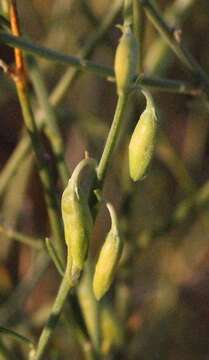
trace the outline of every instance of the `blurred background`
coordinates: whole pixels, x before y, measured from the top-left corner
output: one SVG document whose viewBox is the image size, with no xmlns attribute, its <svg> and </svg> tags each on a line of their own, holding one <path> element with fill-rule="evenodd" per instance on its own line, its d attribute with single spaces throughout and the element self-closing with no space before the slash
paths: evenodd
<svg viewBox="0 0 209 360">
<path fill-rule="evenodd" d="M 124 255 L 114 284 L 107 299 L 111 306 L 110 325 L 107 319 L 102 328 L 102 348 L 105 359 L 135 359 L 204 360 L 209 359 L 209 170 L 209 122 L 208 109 L 204 97 L 153 91 L 159 117 L 159 128 L 155 154 L 149 170 L 144 180 L 133 184 L 129 178 L 127 151 L 131 134 L 145 105 L 144 99 L 138 92 L 131 96 L 125 116 L 122 134 L 105 182 L 104 197 L 114 204 L 118 212 L 125 243 Z M 46 320 L 61 280 L 54 266 L 40 247 L 40 241 L 50 234 L 43 194 L 33 154 L 29 146 L 20 160 L 15 154 L 27 137 L 24 131 L 22 115 L 14 85 L 10 79 L 0 72 L 0 163 L 1 167 L 0 180 L 0 323 L 36 340 Z M 96 0 L 30 0 L 17 1 L 22 31 L 27 38 L 39 44 L 67 54 L 90 57 L 96 63 L 113 67 L 115 51 L 121 31 L 114 25 L 122 23 L 122 1 Z M 65 144 L 65 160 L 70 170 L 83 158 L 85 149 L 99 161 L 117 101 L 115 84 L 90 73 L 75 72 L 73 68 L 36 58 L 48 91 Z M 169 24 L 182 28 L 183 41 L 205 70 L 209 71 L 208 45 L 209 41 L 209 2 L 202 0 L 158 0 L 158 4 Z M 191 81 L 191 75 L 179 61 L 145 16 L 143 54 L 143 73 L 149 76 Z M 84 355 L 73 327 L 67 329 L 63 317 L 56 330 L 47 359 L 83 359 Z M 106 210 L 102 208 L 96 222 L 91 250 L 95 259 L 109 226 L 109 219 Z M 8 346 L 13 352 L 14 359 L 25 359 L 27 352 L 26 346 L 3 334 L 0 339 L 0 348 Z M 62 191 L 49 142 L 43 135 L 48 163 L 56 181 L 56 192 L 60 198 Z M 0 43 L 0 57 L 8 64 L 14 63 L 13 50 Z M 37 122 L 42 114 L 41 106 L 30 81 L 31 96 Z M 19 233 L 28 235 L 36 243 L 32 247 L 17 241 Z M 5 13 L 6 3 L 1 0 L 1 14 Z M 10 359 L 2 351 L 0 359 Z"/>
</svg>

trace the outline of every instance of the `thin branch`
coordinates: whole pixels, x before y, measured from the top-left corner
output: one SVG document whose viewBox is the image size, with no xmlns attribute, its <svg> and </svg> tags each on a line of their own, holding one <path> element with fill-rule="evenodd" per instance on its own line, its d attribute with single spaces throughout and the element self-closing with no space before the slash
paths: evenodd
<svg viewBox="0 0 209 360">
<path fill-rule="evenodd" d="M 203 90 L 201 87 L 196 85 L 195 82 L 184 81 L 178 80 L 173 80 L 165 78 L 150 77 L 144 76 L 146 75 L 141 75 L 137 80 L 136 84 L 136 88 L 138 85 L 143 88 L 144 87 L 149 89 L 152 91 L 164 92 L 189 95 L 195 96 L 200 95 L 202 94 Z"/>
<path fill-rule="evenodd" d="M 37 98 L 42 109 L 44 114 L 45 124 L 44 130 L 50 141 L 55 158 L 57 167 L 63 187 L 65 187 L 67 183 L 69 176 L 69 171 L 66 164 L 64 156 L 64 146 L 63 141 L 56 117 L 54 109 L 51 105 L 49 101 L 49 97 L 47 91 L 41 72 L 34 58 L 30 58 L 29 61 L 30 76 Z"/>
<path fill-rule="evenodd" d="M 34 44 L 27 40 L 22 37 L 16 37 L 12 35 L 4 33 L 0 33 L 0 42 L 8 45 L 12 47 L 19 48 L 28 53 L 47 59 L 51 61 L 58 62 L 65 64 L 71 65 L 79 69 L 79 70 L 83 70 L 97 74 L 99 76 L 106 78 L 115 76 L 113 70 L 109 68 L 84 59 L 80 59 L 76 57 L 68 55 L 63 54 L 54 50 Z"/>
<path fill-rule="evenodd" d="M 32 360 L 41 360 L 45 354 L 46 348 L 53 332 L 56 326 L 60 316 L 61 312 L 66 300 L 70 290 L 74 285 L 70 282 L 70 277 L 69 272 L 68 274 L 69 269 L 66 269 L 66 271 L 61 283 L 59 290 L 54 303 L 48 320 L 42 332 L 37 345 L 37 349 L 35 352 L 34 357 L 32 357 Z"/>
<path fill-rule="evenodd" d="M 167 221 L 166 223 L 161 226 L 156 228 L 156 229 L 151 230 L 151 237 L 154 238 L 160 236 L 161 236 L 168 231 L 172 229 L 176 228 L 176 226 L 181 224 L 193 213 L 194 213 L 200 209 L 204 209 L 205 207 L 209 205 L 209 180 L 207 180 L 203 185 L 192 194 L 187 197 L 178 204 L 175 208 L 171 216 Z"/>
<path fill-rule="evenodd" d="M 22 111 L 24 121 L 30 137 L 31 141 L 37 160 L 40 178 L 44 189 L 44 193 L 47 206 L 47 209 L 51 226 L 56 243 L 56 247 L 60 257 L 63 259 L 64 257 L 64 252 L 63 231 L 62 224 L 58 215 L 59 213 L 59 209 L 56 194 L 54 190 L 55 188 L 51 175 L 48 168 L 48 165 L 44 156 L 45 150 L 40 137 L 39 131 L 36 124 L 31 107 L 30 101 L 29 99 L 27 85 L 25 69 L 22 51 L 15 51 L 15 63 L 16 67 L 14 72 L 11 75 L 15 82 L 18 96 L 20 104 Z M 12 0 L 10 7 L 10 14 L 11 28 L 15 35 L 20 35 L 18 24 L 17 10 L 14 2 Z"/>
<path fill-rule="evenodd" d="M 161 15 L 158 9 L 152 4 L 150 0 L 138 0 L 144 8 L 147 15 L 150 20 L 167 42 L 168 44 L 176 54 L 181 61 L 194 75 L 198 79 L 205 85 L 208 96 L 209 94 L 209 78 L 208 76 L 199 64 L 193 57 L 189 51 L 182 43 L 181 36 L 181 32 L 177 29 L 170 28 Z"/>
<path fill-rule="evenodd" d="M 138 67 L 138 71 L 139 75 L 142 71 L 143 69 L 144 46 L 145 26 L 145 18 L 143 10 L 141 5 L 138 0 L 133 0 L 133 19 L 134 29 L 134 33 L 136 37 L 139 42 L 139 52 Z"/>
<path fill-rule="evenodd" d="M 115 147 L 119 133 L 120 128 L 128 98 L 128 94 L 123 94 L 118 97 L 116 109 L 114 117 L 105 145 L 100 161 L 97 168 L 97 176 L 100 182 L 102 182 L 103 181 L 109 164 L 110 158 Z"/>
<path fill-rule="evenodd" d="M 13 239 L 22 243 L 30 246 L 34 248 L 35 249 L 39 250 L 43 249 L 43 243 L 41 239 L 35 238 L 28 235 L 23 234 L 19 232 L 8 228 L 0 224 L 0 235 L 3 235 L 10 239 Z"/>
<path fill-rule="evenodd" d="M 83 48 L 79 51 L 77 56 L 81 58 L 89 58 L 97 46 L 102 40 L 109 29 L 112 25 L 115 18 L 120 10 L 122 6 L 123 0 L 115 0 L 112 5 L 108 10 L 106 15 L 101 23 L 95 31 L 90 35 L 85 44 Z M 72 84 L 79 72 L 79 68 L 69 68 L 63 75 L 60 80 L 56 85 L 51 94 L 49 99 L 52 104 L 56 104 L 60 103 L 67 90 Z M 109 76 L 113 76 L 113 74 Z"/>
</svg>

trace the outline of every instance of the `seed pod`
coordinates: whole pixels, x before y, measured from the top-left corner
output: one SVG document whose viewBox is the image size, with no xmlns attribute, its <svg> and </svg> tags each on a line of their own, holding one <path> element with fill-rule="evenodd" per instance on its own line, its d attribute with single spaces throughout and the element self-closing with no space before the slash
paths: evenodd
<svg viewBox="0 0 209 360">
<path fill-rule="evenodd" d="M 116 80 L 117 90 L 118 95 L 122 94 L 128 90 L 137 72 L 138 54 L 138 43 L 129 25 L 125 25 L 123 29 L 123 33 L 120 39 L 118 46 L 116 50 L 114 67 Z"/>
<path fill-rule="evenodd" d="M 87 255 L 90 237 L 91 235 L 93 222 L 88 204 L 88 200 L 86 192 L 82 188 L 80 184 L 79 179 L 81 173 L 85 165 L 87 165 L 91 167 L 95 165 L 93 160 L 87 159 L 83 159 L 78 165 L 74 171 L 70 179 L 66 188 L 63 193 L 61 202 L 63 223 L 64 222 L 65 239 L 68 249 L 68 261 L 71 257 L 72 278 L 79 274 L 83 268 Z"/>
<path fill-rule="evenodd" d="M 146 98 L 147 103 L 145 111 L 141 115 L 132 135 L 129 145 L 129 170 L 130 176 L 134 182 L 142 178 L 146 171 L 151 160 L 153 154 L 156 134 L 157 126 L 157 119 L 153 102 L 151 95 L 147 92 L 143 92 Z"/>
<path fill-rule="evenodd" d="M 99 255 L 98 262 L 97 260 L 93 281 L 93 288 L 96 299 L 100 300 L 102 297 L 108 290 L 114 278 L 115 273 L 121 256 L 122 250 L 122 241 L 121 237 L 119 233 L 118 224 L 115 212 L 111 204 L 107 204 L 111 219 L 111 228 L 106 238 Z"/>
</svg>

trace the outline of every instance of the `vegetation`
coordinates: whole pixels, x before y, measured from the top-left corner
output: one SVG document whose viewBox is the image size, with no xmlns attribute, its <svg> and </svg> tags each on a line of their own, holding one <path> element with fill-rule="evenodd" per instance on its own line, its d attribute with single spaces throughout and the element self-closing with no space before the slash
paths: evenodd
<svg viewBox="0 0 209 360">
<path fill-rule="evenodd" d="M 54 360 L 59 359 L 205 359 L 209 357 L 208 328 L 209 181 L 208 177 L 209 81 L 207 58 L 209 5 L 205 2 L 185 1 L 126 0 L 102 1 L 36 0 L 30 1 L 0 0 L 0 47 L 1 87 L 0 110 L 1 115 L 0 146 L 0 236 L 1 240 L 0 289 L 0 359 Z"/>
</svg>

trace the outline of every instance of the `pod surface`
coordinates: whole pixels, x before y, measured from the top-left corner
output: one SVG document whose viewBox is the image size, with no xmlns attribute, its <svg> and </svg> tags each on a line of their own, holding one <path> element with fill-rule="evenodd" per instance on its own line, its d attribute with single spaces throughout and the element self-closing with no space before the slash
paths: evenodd
<svg viewBox="0 0 209 360">
<path fill-rule="evenodd" d="M 129 27 L 128 27 L 123 30 L 123 34 L 120 39 L 118 46 L 116 50 L 114 67 L 118 94 L 119 95 L 127 91 L 131 84 L 137 72 L 138 54 L 138 44 L 136 39 L 134 35 Z"/>
<path fill-rule="evenodd" d="M 157 120 L 154 107 L 147 101 L 147 106 L 145 110 L 141 115 L 139 120 L 133 132 L 129 145 L 129 171 L 131 179 L 134 181 L 140 180 L 144 175 L 151 161 L 154 149 L 156 135 L 157 125 Z"/>
</svg>

